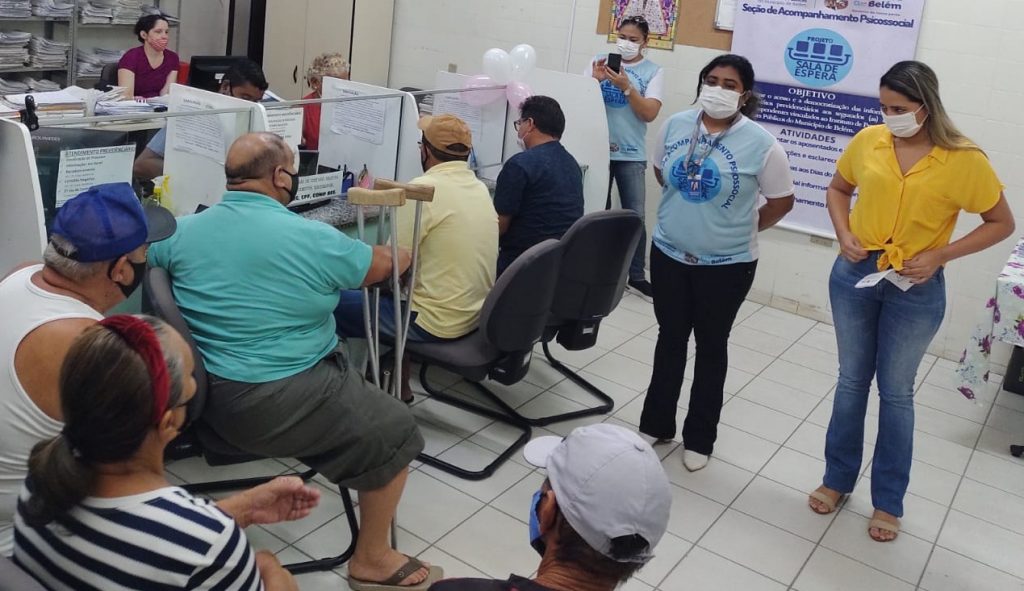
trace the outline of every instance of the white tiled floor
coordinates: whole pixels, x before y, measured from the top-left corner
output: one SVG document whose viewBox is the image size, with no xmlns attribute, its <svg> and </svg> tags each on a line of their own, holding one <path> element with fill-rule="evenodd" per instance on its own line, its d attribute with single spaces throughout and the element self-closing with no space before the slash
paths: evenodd
<svg viewBox="0 0 1024 591">
<path fill-rule="evenodd" d="M 865 529 L 871 513 L 869 467 L 877 421 L 877 403 L 868 408 L 863 480 L 839 513 L 819 517 L 806 508 L 806 493 L 819 485 L 824 466 L 822 453 L 837 368 L 834 331 L 829 326 L 749 302 L 743 306 L 731 339 L 730 372 L 716 453 L 708 468 L 692 475 L 682 468 L 678 443 L 658 448 L 673 486 L 674 501 L 668 532 L 657 549 L 657 556 L 624 590 L 914 590 L 941 591 L 1024 590 L 1024 462 L 1007 454 L 1009 442 L 1024 443 L 1024 396 L 989 391 L 980 406 L 967 402 L 951 387 L 953 363 L 928 356 L 920 369 L 915 456 L 902 534 L 896 542 L 882 545 L 869 540 Z M 506 577 L 511 571 L 528 576 L 539 561 L 527 542 L 528 504 L 544 477 L 518 456 L 482 483 L 464 481 L 416 463 L 398 514 L 400 549 L 444 566 L 449 576 Z M 657 328 L 650 303 L 628 293 L 616 311 L 602 324 L 596 348 L 572 354 L 554 346 L 555 354 L 616 399 L 614 415 L 534 429 L 535 434 L 564 434 L 580 424 L 602 420 L 636 428 L 650 374 Z M 516 435 L 505 427 L 427 400 L 414 406 L 432 453 L 479 468 Z M 349 542 L 339 496 L 326 487 L 323 506 L 304 522 L 249 529 L 252 545 L 276 551 L 284 562 L 335 553 Z M 527 416 L 569 410 L 590 402 L 584 391 L 555 372 L 538 354 L 525 381 L 511 387 L 491 386 Z M 174 477 L 188 481 L 282 472 L 294 462 L 270 460 L 213 470 L 195 459 L 168 466 Z M 347 589 L 342 570 L 301 576 L 300 587 L 306 590 Z M 470 396 L 473 390 L 438 371 L 437 384 Z M 687 379 L 678 415 L 683 420 L 690 383 Z"/>
</svg>

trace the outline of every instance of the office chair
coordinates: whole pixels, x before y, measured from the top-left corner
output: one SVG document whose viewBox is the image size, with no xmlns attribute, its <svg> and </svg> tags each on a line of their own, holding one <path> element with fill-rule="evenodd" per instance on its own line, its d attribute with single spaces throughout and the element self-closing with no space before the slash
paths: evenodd
<svg viewBox="0 0 1024 591">
<path fill-rule="evenodd" d="M 161 318 L 177 330 L 188 344 L 192 351 L 194 359 L 194 376 L 197 387 L 195 395 L 188 403 L 187 410 L 190 425 L 183 434 L 171 444 L 169 454 L 173 458 L 200 456 L 211 466 L 220 466 L 248 462 L 264 458 L 236 449 L 217 435 L 201 418 L 209 390 L 209 382 L 202 356 L 173 297 L 172 280 L 168 272 L 163 268 L 150 267 L 146 273 L 143 286 L 145 295 L 153 314 Z M 288 570 L 295 574 L 335 569 L 349 560 L 354 552 L 359 530 L 350 491 L 343 487 L 339 487 L 351 536 L 350 546 L 338 556 L 285 565 Z M 273 480 L 276 476 L 261 477 L 190 484 L 182 487 L 192 493 L 198 494 L 247 488 Z M 307 481 L 317 473 L 313 469 L 296 475 Z"/>
<path fill-rule="evenodd" d="M 482 306 L 478 329 L 461 339 L 437 343 L 407 343 L 407 350 L 413 359 L 421 362 L 420 381 L 432 399 L 513 427 L 520 436 L 483 469 L 475 472 L 426 454 L 418 457 L 424 463 L 465 479 L 478 480 L 489 477 L 517 450 L 529 440 L 532 430 L 517 412 L 480 382 L 489 378 L 506 385 L 515 384 L 527 374 L 534 346 L 541 338 L 549 316 L 562 258 L 561 244 L 556 240 L 547 240 L 527 250 L 500 276 Z M 441 391 L 430 384 L 427 373 L 432 364 L 464 377 L 487 400 L 497 406 L 498 410 Z"/>
</svg>

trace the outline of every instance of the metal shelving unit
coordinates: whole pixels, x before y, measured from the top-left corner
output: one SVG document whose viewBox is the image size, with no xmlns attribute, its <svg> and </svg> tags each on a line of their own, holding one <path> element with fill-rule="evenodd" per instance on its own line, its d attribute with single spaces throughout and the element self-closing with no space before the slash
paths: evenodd
<svg viewBox="0 0 1024 591">
<path fill-rule="evenodd" d="M 71 47 L 68 56 L 66 66 L 62 68 L 37 68 L 28 66 L 12 68 L 0 68 L 0 75 L 15 73 L 65 73 L 66 85 L 74 85 L 80 80 L 98 80 L 99 76 L 78 76 L 76 65 L 76 55 L 79 48 L 78 41 L 78 29 L 102 29 L 107 28 L 120 31 L 135 25 L 116 23 L 82 24 L 80 20 L 80 6 L 85 4 L 88 0 L 69 0 L 74 6 L 72 19 L 34 16 L 25 18 L 0 17 L 0 28 L 8 28 L 11 23 L 44 23 L 44 36 L 48 39 L 55 39 L 55 33 L 58 26 L 67 26 L 67 41 Z M 176 8 L 177 12 L 170 13 L 181 18 L 183 0 L 153 0 L 150 2 L 159 8 Z M 175 50 L 179 49 L 180 41 L 179 36 L 175 36 Z M 178 25 L 171 23 L 172 28 Z"/>
</svg>

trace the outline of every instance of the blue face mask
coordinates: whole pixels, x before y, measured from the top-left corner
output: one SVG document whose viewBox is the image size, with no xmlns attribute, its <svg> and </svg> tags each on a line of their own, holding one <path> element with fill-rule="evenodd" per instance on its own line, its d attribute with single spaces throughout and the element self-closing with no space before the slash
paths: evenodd
<svg viewBox="0 0 1024 591">
<path fill-rule="evenodd" d="M 539 490 L 532 496 L 529 524 L 530 545 L 542 556 L 544 555 L 546 548 L 540 529 L 539 518 L 538 514 L 540 502 L 543 495 L 543 490 Z"/>
</svg>

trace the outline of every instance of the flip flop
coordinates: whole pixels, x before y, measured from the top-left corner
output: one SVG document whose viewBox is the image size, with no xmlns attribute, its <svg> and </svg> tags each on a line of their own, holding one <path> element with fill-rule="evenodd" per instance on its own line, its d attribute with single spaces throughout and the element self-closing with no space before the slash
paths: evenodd
<svg viewBox="0 0 1024 591">
<path fill-rule="evenodd" d="M 808 494 L 810 499 L 816 500 L 825 505 L 828 511 L 820 512 L 810 506 L 811 510 L 820 515 L 827 515 L 833 513 L 836 509 L 838 503 L 842 500 L 845 495 L 841 495 L 836 501 L 823 492 L 816 490 Z"/>
<path fill-rule="evenodd" d="M 403 566 L 398 569 L 386 580 L 379 582 L 364 581 L 348 575 L 349 586 L 352 591 L 426 591 L 435 582 L 444 577 L 443 569 L 435 565 L 429 566 L 429 574 L 423 582 L 415 585 L 399 585 L 401 581 L 425 566 L 420 560 L 407 556 L 408 560 Z"/>
<path fill-rule="evenodd" d="M 873 541 L 884 543 L 894 541 L 900 532 L 900 525 L 892 522 L 876 518 L 870 520 L 868 525 L 869 535 Z M 873 528 L 897 534 L 891 539 L 878 539 L 870 535 L 870 530 Z"/>
</svg>

